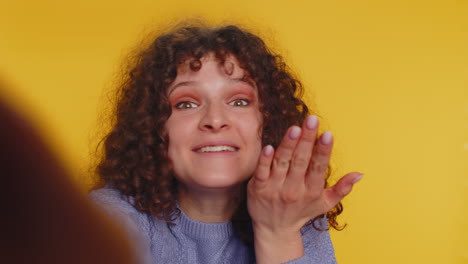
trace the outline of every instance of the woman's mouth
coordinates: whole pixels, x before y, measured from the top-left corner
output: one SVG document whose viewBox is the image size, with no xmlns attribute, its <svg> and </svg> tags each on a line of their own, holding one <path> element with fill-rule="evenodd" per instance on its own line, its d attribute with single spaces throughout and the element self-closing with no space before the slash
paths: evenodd
<svg viewBox="0 0 468 264">
<path fill-rule="evenodd" d="M 203 152 L 201 153 L 210 152 L 234 152 L 238 150 L 238 148 L 226 145 L 221 145 L 217 146 L 206 146 L 196 149 L 195 148 L 195 152 Z"/>
</svg>

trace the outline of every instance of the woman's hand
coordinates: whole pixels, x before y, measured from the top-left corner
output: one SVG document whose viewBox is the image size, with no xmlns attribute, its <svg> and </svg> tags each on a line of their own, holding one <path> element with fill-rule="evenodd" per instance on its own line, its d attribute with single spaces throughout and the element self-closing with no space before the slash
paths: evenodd
<svg viewBox="0 0 468 264">
<path fill-rule="evenodd" d="M 315 217 L 329 211 L 352 190 L 352 185 L 361 179 L 362 174 L 356 172 L 350 173 L 341 178 L 334 186 L 325 189 L 325 177 L 329 162 L 333 143 L 333 139 L 331 133 L 327 131 L 317 139 L 318 127 L 318 121 L 316 116 L 309 116 L 303 124 L 302 129 L 296 126 L 290 127 L 279 146 L 275 152 L 272 146 L 267 146 L 263 149 L 256 172 L 248 184 L 248 209 L 253 223 L 257 263 L 279 263 L 301 257 L 303 253 L 303 248 L 300 230 L 306 223 Z"/>
</svg>

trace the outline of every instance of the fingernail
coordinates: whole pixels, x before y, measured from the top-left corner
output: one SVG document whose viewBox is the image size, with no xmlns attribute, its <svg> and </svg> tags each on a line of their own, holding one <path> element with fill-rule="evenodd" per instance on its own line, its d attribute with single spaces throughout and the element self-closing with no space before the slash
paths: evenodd
<svg viewBox="0 0 468 264">
<path fill-rule="evenodd" d="M 317 116 L 313 115 L 312 115 L 308 117 L 306 121 L 306 127 L 311 130 L 316 128 L 318 123 L 318 119 Z"/>
<path fill-rule="evenodd" d="M 352 181 L 352 184 L 354 184 L 361 180 L 364 175 L 365 174 L 362 174 L 360 175 Z"/>
<path fill-rule="evenodd" d="M 295 139 L 299 138 L 299 137 L 301 133 L 301 129 L 299 127 L 295 126 L 294 125 L 290 131 L 289 136 L 291 139 Z"/>
<path fill-rule="evenodd" d="M 326 131 L 322 134 L 321 138 L 321 142 L 326 145 L 331 143 L 332 141 L 332 137 L 333 139 L 332 133 L 330 131 Z"/>
<path fill-rule="evenodd" d="M 267 145 L 264 149 L 264 156 L 268 157 L 269 156 L 271 155 L 273 151 L 273 147 L 271 145 Z"/>
</svg>

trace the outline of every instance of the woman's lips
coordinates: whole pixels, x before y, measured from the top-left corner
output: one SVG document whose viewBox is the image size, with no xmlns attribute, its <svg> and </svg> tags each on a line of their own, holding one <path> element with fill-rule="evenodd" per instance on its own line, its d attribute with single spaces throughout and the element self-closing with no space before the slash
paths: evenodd
<svg viewBox="0 0 468 264">
<path fill-rule="evenodd" d="M 238 149 L 234 147 L 225 145 L 221 145 L 217 146 L 207 146 L 200 148 L 194 150 L 197 152 L 234 152 L 238 150 Z"/>
<path fill-rule="evenodd" d="M 218 152 L 235 152 L 239 150 L 239 147 L 231 143 L 213 142 L 212 143 L 208 143 L 200 144 L 196 146 L 192 149 L 193 151 L 201 153 Z"/>
</svg>

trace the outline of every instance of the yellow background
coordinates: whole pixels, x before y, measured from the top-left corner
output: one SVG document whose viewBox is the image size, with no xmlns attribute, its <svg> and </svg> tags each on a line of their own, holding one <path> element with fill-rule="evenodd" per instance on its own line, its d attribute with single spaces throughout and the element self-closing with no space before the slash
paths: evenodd
<svg viewBox="0 0 468 264">
<path fill-rule="evenodd" d="M 335 178 L 350 170 L 363 171 L 366 175 L 346 201 L 343 219 L 349 226 L 342 232 L 332 232 L 338 263 L 366 264 L 425 263 L 468 263 L 467 203 L 468 113 L 467 87 L 468 63 L 468 1 L 402 1 L 335 1 L 331 0 L 289 1 L 185 1 L 108 1 L 1 0 L 0 17 L 0 81 L 8 85 L 0 94 L 32 118 L 84 190 L 92 180 L 86 170 L 91 161 L 89 151 L 99 132 L 97 117 L 106 102 L 106 94 L 112 86 L 113 77 L 126 54 L 156 25 L 171 23 L 181 18 L 197 15 L 215 22 L 226 20 L 236 21 L 256 30 L 278 51 L 283 54 L 291 66 L 301 77 L 307 89 L 307 100 L 317 106 L 323 119 L 322 124 L 333 131 L 336 141 L 334 161 Z"/>
</svg>

